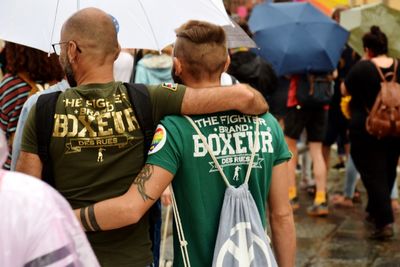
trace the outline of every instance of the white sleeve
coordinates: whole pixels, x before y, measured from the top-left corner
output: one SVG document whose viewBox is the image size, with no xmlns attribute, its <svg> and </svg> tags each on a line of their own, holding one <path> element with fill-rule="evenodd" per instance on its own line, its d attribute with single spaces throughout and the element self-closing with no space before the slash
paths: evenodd
<svg viewBox="0 0 400 267">
<path fill-rule="evenodd" d="M 53 189 L 37 179 L 17 173 L 7 172 L 0 186 L 0 214 L 5 216 L 0 219 L 0 266 L 8 266 L 41 267 L 90 266 L 97 267 L 99 264 L 87 239 L 67 201 Z"/>
<path fill-rule="evenodd" d="M 37 226 L 34 234 L 31 238 L 30 244 L 35 244 L 29 252 L 29 260 L 25 263 L 25 267 L 30 266 L 49 266 L 54 267 L 63 266 L 91 266 L 95 267 L 100 266 L 91 247 L 72 210 L 68 203 L 52 188 L 48 188 L 49 192 L 49 199 L 52 198 L 51 210 L 42 209 L 42 214 L 35 225 Z"/>
</svg>

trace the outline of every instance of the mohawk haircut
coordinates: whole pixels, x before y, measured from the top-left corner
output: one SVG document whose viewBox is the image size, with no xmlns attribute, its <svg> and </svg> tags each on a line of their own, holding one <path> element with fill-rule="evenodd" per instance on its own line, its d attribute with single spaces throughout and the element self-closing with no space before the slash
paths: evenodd
<svg viewBox="0 0 400 267">
<path fill-rule="evenodd" d="M 207 22 L 191 20 L 176 30 L 177 41 L 176 39 L 174 50 L 174 56 L 181 60 L 189 74 L 197 81 L 204 79 L 212 79 L 220 76 L 224 69 L 227 59 L 228 54 L 226 42 L 226 36 L 222 27 Z"/>
</svg>

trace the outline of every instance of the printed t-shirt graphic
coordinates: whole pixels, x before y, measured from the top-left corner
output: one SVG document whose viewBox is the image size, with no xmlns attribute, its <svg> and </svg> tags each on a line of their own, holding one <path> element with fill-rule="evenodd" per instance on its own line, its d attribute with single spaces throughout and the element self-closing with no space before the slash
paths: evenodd
<svg viewBox="0 0 400 267">
<path fill-rule="evenodd" d="M 121 195 L 128 189 L 144 164 L 143 145 L 143 136 L 136 118 L 134 110 L 128 98 L 127 89 L 119 82 L 113 82 L 106 84 L 91 84 L 69 89 L 62 93 L 58 99 L 54 119 L 54 127 L 53 136 L 50 143 L 50 152 L 53 162 L 56 188 L 69 202 L 73 208 L 79 208 L 106 199 Z M 115 230 L 100 232 L 90 232 L 86 234 L 102 266 L 145 266 L 152 262 L 151 245 L 148 235 L 148 218 L 146 214 L 137 224 Z M 167 114 L 179 114 L 184 93 L 186 88 L 180 85 L 175 92 L 160 86 L 148 86 L 152 108 L 154 121 L 158 121 Z M 21 147 L 23 151 L 37 153 L 35 122 L 35 107 L 33 107 L 27 121 Z"/>
<path fill-rule="evenodd" d="M 188 249 L 191 266 L 211 266 L 220 214 L 223 199 L 226 186 L 195 130 L 185 118 L 176 116 L 167 116 L 161 123 L 166 131 L 166 140 L 164 145 L 156 152 L 149 154 L 147 163 L 162 167 L 176 176 L 172 182 L 185 236 L 189 244 Z M 237 187 L 242 184 L 250 159 L 255 125 L 251 116 L 241 115 L 233 112 L 216 114 L 211 116 L 197 116 L 191 117 L 200 129 L 229 180 L 230 184 Z M 260 145 L 257 149 L 249 184 L 249 188 L 256 203 L 258 212 L 261 216 L 262 224 L 266 225 L 265 213 L 266 209 L 265 204 L 267 200 L 273 166 L 277 165 L 290 159 L 291 155 L 284 140 L 283 134 L 279 124 L 271 114 L 260 115 Z M 176 235 L 174 239 L 175 259 L 174 266 L 183 266 L 178 239 Z"/>
</svg>

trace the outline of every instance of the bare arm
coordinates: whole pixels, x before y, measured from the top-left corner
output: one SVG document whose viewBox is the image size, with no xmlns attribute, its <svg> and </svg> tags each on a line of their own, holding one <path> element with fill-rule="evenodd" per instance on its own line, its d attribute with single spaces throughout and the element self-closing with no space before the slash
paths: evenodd
<svg viewBox="0 0 400 267">
<path fill-rule="evenodd" d="M 42 163 L 38 155 L 32 153 L 21 151 L 18 159 L 16 167 L 16 171 L 24 173 L 38 178 L 41 179 L 42 171 Z"/>
<path fill-rule="evenodd" d="M 181 110 L 182 114 L 193 115 L 211 113 L 230 110 L 237 110 L 245 114 L 250 114 L 255 115 L 262 114 L 268 111 L 269 107 L 265 99 L 260 92 L 245 84 L 235 84 L 237 85 L 222 87 L 216 87 L 201 89 L 194 89 L 189 87 L 187 88 L 184 96 Z"/>
<path fill-rule="evenodd" d="M 288 163 L 284 162 L 274 167 L 272 173 L 272 178 L 268 201 L 269 203 L 269 216 L 272 233 L 272 242 L 277 260 L 278 266 L 283 267 L 292 267 L 295 265 L 296 237 L 294 224 L 293 213 L 289 203 L 288 192 Z"/>
<path fill-rule="evenodd" d="M 132 224 L 137 223 L 140 219 L 161 195 L 167 186 L 171 183 L 173 176 L 171 173 L 160 167 L 148 164 L 146 164 L 136 178 L 128 191 L 124 195 L 102 201 L 94 205 L 94 208 L 91 206 L 76 210 L 75 213 L 86 230 L 85 223 L 89 226 L 89 230 L 108 230 L 120 228 Z M 95 219 L 95 223 L 97 223 L 98 227 L 94 226 L 90 218 Z M 81 217 L 82 213 L 85 215 Z"/>
<path fill-rule="evenodd" d="M 172 204 L 172 197 L 170 189 L 170 187 L 167 187 L 162 194 L 160 200 L 161 198 L 161 202 L 164 206 L 168 206 Z"/>
<path fill-rule="evenodd" d="M 342 96 L 348 96 L 349 94 L 347 90 L 346 86 L 344 82 L 342 82 L 340 86 L 340 89 Z"/>
</svg>

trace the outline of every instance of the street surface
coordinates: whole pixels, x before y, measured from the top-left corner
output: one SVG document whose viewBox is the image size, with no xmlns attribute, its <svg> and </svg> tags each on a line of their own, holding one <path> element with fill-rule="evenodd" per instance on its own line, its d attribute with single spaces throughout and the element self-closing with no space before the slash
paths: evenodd
<svg viewBox="0 0 400 267">
<path fill-rule="evenodd" d="M 299 189 L 300 209 L 295 212 L 295 220 L 297 235 L 297 248 L 296 267 L 400 267 L 400 214 L 396 214 L 395 238 L 389 241 L 382 242 L 369 240 L 368 237 L 369 234 L 368 227 L 364 222 L 365 214 L 364 209 L 366 202 L 366 194 L 360 180 L 357 187 L 362 193 L 362 204 L 355 204 L 354 208 L 335 208 L 330 203 L 330 214 L 324 218 L 319 218 L 309 217 L 306 213 L 306 208 L 312 203 L 313 199 L 307 192 Z M 331 196 L 336 191 L 341 191 L 343 187 L 344 172 L 332 169 L 330 169 L 328 184 L 328 191 Z M 166 249 L 166 258 L 168 261 L 165 266 L 170 266 L 173 257 L 171 229 L 172 222 L 171 220 Z"/>
</svg>

